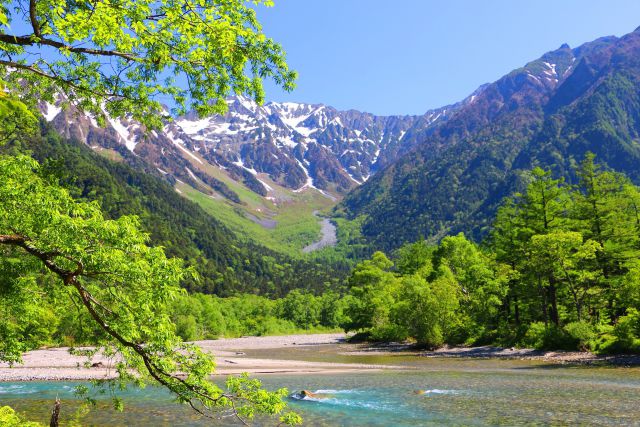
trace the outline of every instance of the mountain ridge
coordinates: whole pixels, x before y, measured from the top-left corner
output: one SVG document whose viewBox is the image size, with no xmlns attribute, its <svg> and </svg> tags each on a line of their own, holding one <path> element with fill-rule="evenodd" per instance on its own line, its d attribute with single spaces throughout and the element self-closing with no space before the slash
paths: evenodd
<svg viewBox="0 0 640 427">
<path fill-rule="evenodd" d="M 437 240 L 447 234 L 463 231 L 476 238 L 484 235 L 490 226 L 490 218 L 504 196 L 521 188 L 526 176 L 526 170 L 536 165 L 550 168 L 570 180 L 572 167 L 588 151 L 593 151 L 605 165 L 629 174 L 637 183 L 640 157 L 634 142 L 640 129 L 638 125 L 637 87 L 640 80 L 640 33 L 636 32 L 622 37 L 604 37 L 572 49 L 566 44 L 511 72 L 486 87 L 473 103 L 466 105 L 437 127 L 410 152 L 346 196 L 336 213 L 352 219 L 363 217 L 362 233 L 374 248 L 393 249 L 408 241 L 415 241 L 422 236 Z M 615 98 L 624 98 L 625 102 L 617 102 Z"/>
<path fill-rule="evenodd" d="M 353 109 L 341 111 L 327 105 L 286 102 L 269 102 L 261 106 L 243 97 L 230 98 L 227 102 L 229 110 L 226 114 L 200 118 L 193 113 L 177 118 L 162 129 L 147 133 L 136 123 L 126 119 L 114 120 L 107 118 L 106 127 L 101 127 L 93 117 L 83 114 L 71 107 L 62 110 L 60 101 L 55 105 L 41 104 L 40 109 L 46 121 L 50 122 L 64 137 L 76 139 L 96 149 L 114 150 L 131 161 L 130 153 L 148 162 L 147 172 L 172 177 L 198 187 L 198 179 L 202 180 L 223 196 L 237 202 L 231 191 L 222 184 L 188 169 L 188 161 L 196 154 L 215 166 L 263 197 L 269 192 L 269 185 L 256 175 L 263 173 L 275 182 L 289 189 L 301 191 L 308 187 L 340 195 L 363 183 L 378 170 L 393 162 L 398 156 L 407 151 L 425 134 L 467 102 L 471 102 L 480 89 L 466 99 L 458 103 L 428 111 L 422 116 L 403 115 L 379 116 Z"/>
</svg>

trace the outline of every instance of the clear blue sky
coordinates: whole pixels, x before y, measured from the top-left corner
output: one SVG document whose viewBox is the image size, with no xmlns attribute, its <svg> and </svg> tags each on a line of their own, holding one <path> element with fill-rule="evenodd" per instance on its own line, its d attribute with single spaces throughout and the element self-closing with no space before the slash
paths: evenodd
<svg viewBox="0 0 640 427">
<path fill-rule="evenodd" d="M 627 34 L 640 25 L 640 1 L 636 0 L 400 0 L 275 0 L 275 7 L 258 9 L 265 33 L 281 43 L 287 52 L 289 65 L 300 73 L 297 90 L 288 95 L 271 84 L 267 84 L 267 100 L 327 103 L 340 109 L 352 108 L 379 114 L 420 114 L 431 108 L 442 106 L 462 99 L 483 83 L 492 81 L 566 42 L 573 47 L 602 36 Z"/>
</svg>

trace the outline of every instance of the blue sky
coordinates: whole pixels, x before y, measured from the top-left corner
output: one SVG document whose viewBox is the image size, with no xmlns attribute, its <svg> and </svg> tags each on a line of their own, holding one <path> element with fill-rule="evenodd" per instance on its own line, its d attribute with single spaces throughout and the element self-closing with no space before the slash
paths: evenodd
<svg viewBox="0 0 640 427">
<path fill-rule="evenodd" d="M 605 35 L 623 35 L 640 26 L 640 0 L 449 0 L 445 1 L 417 0 L 275 0 L 274 8 L 258 8 L 265 33 L 281 43 L 287 52 L 289 65 L 300 73 L 298 88 L 289 95 L 271 84 L 266 85 L 268 100 L 325 103 L 340 109 L 353 108 L 379 114 L 420 114 L 431 108 L 442 106 L 462 99 L 483 83 L 492 81 L 566 42 L 573 47 Z"/>
</svg>

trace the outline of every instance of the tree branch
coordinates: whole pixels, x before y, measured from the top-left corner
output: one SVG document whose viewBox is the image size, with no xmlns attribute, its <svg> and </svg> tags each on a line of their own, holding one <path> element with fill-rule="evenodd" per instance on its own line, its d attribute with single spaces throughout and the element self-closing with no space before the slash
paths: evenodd
<svg viewBox="0 0 640 427">
<path fill-rule="evenodd" d="M 30 20 L 34 33 L 35 37 L 41 38 L 42 36 L 40 25 L 37 20 L 37 16 L 36 5 L 37 0 L 30 0 L 29 7 L 29 16 Z"/>
<path fill-rule="evenodd" d="M 21 46 L 26 46 L 43 45 L 53 47 L 59 49 L 64 49 L 70 52 L 76 53 L 112 57 L 119 57 L 131 61 L 141 62 L 144 60 L 142 57 L 129 53 L 112 50 L 95 49 L 70 46 L 58 41 L 46 38 L 38 34 L 40 30 L 36 34 L 35 30 L 33 34 L 19 36 L 7 34 L 0 34 L 0 41 L 9 44 Z"/>
<path fill-rule="evenodd" d="M 17 234 L 0 235 L 0 243 L 23 248 L 27 252 L 41 260 L 48 269 L 59 276 L 66 285 L 73 286 L 77 291 L 83 304 L 96 323 L 106 332 L 123 346 L 132 349 L 142 360 L 148 372 L 157 382 L 180 395 L 180 391 L 176 391 L 176 385 L 170 382 L 175 381 L 180 383 L 186 390 L 198 396 L 201 401 L 207 401 L 214 404 L 222 397 L 230 398 L 230 396 L 223 394 L 217 397 L 211 396 L 196 386 L 189 383 L 176 375 L 164 371 L 161 367 L 157 366 L 142 345 L 128 340 L 110 326 L 96 310 L 94 305 L 105 309 L 89 292 L 77 278 L 82 275 L 82 270 L 73 271 L 64 269 L 58 266 L 52 260 L 56 253 L 42 251 L 30 245 L 27 237 Z M 193 398 L 183 396 L 188 404 L 200 414 L 205 415 L 202 411 L 197 409 L 194 404 Z M 236 416 L 240 418 L 235 406 L 231 406 Z M 79 265 L 83 264 L 79 261 L 75 261 Z"/>
<path fill-rule="evenodd" d="M 29 71 L 47 79 L 51 80 L 63 85 L 66 85 L 74 89 L 90 93 L 92 95 L 99 97 L 105 97 L 124 98 L 124 95 L 113 93 L 100 93 L 93 91 L 88 88 L 79 86 L 72 82 L 56 75 L 48 74 L 35 67 L 32 65 L 27 65 L 16 62 L 0 60 L 0 65 L 3 65 Z"/>
</svg>

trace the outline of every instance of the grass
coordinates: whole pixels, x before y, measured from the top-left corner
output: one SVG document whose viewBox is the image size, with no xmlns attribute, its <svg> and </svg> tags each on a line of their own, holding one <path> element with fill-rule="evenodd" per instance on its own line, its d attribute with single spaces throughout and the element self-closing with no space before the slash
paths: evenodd
<svg viewBox="0 0 640 427">
<path fill-rule="evenodd" d="M 93 150 L 97 153 L 97 154 L 115 162 L 121 162 L 124 160 L 121 154 L 116 151 L 112 149 L 104 148 L 100 147 Z"/>
<path fill-rule="evenodd" d="M 209 214 L 220 221 L 235 232 L 238 236 L 253 240 L 276 251 L 282 252 L 294 257 L 303 257 L 302 248 L 320 238 L 320 221 L 312 212 L 317 211 L 328 211 L 335 203 L 314 190 L 308 190 L 298 193 L 279 186 L 272 182 L 268 182 L 281 202 L 275 203 L 252 192 L 241 184 L 232 180 L 221 171 L 210 165 L 205 165 L 208 174 L 210 169 L 214 169 L 217 174 L 212 175 L 228 184 L 240 197 L 243 203 L 238 205 L 222 197 L 214 197 L 204 194 L 185 183 L 177 183 L 176 188 L 184 196 L 198 204 Z M 276 221 L 275 228 L 269 229 L 251 220 L 244 214 L 250 214 L 258 218 Z M 268 179 L 260 177 L 264 182 Z"/>
</svg>

